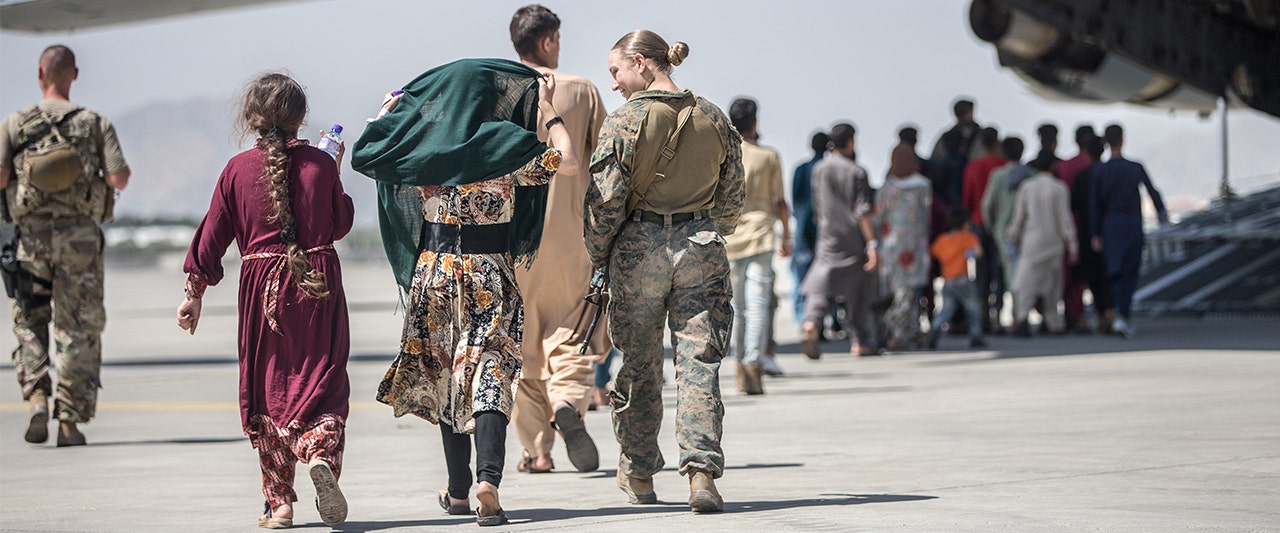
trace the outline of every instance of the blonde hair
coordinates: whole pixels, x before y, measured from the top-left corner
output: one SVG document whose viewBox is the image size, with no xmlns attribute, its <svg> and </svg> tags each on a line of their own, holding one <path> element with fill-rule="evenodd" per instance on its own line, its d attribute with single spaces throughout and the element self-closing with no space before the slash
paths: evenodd
<svg viewBox="0 0 1280 533">
<path fill-rule="evenodd" d="M 330 294 L 325 275 L 313 267 L 306 254 L 297 243 L 297 229 L 291 202 L 288 173 L 290 158 L 286 149 L 287 137 L 295 137 L 307 113 L 307 102 L 304 90 L 295 80 L 281 73 L 268 73 L 255 79 L 246 89 L 240 111 L 240 124 L 245 131 L 255 133 L 264 140 L 267 162 L 263 178 L 267 186 L 271 205 L 268 222 L 278 225 L 285 243 L 288 269 L 302 292 L 313 298 L 325 298 Z"/>
<path fill-rule="evenodd" d="M 673 67 L 680 65 L 689 54 L 689 46 L 683 42 L 677 42 L 670 46 L 660 35 L 648 30 L 635 30 L 625 35 L 617 41 L 611 50 L 618 50 L 627 56 L 638 54 L 652 61 L 655 70 L 664 74 L 670 74 Z"/>
</svg>

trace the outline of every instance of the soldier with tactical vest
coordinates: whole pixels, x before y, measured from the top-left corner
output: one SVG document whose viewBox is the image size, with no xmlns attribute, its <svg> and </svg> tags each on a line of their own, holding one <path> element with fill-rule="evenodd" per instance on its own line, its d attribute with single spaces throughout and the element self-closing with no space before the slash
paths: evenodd
<svg viewBox="0 0 1280 533">
<path fill-rule="evenodd" d="M 610 51 L 609 64 L 614 88 L 629 100 L 605 120 L 590 168 L 593 178 L 586 195 L 584 237 L 593 266 L 609 270 L 609 331 L 612 341 L 626 355 L 611 394 L 614 428 L 621 452 L 617 483 L 633 504 L 656 504 L 652 478 L 664 465 L 657 441 L 662 416 L 663 338 L 664 324 L 672 330 L 678 396 L 675 428 L 680 449 L 679 472 L 690 478 L 690 509 L 697 513 L 723 511 L 723 501 L 713 481 L 723 474 L 724 460 L 721 442 L 723 410 L 719 385 L 719 366 L 727 351 L 733 314 L 728 262 L 723 235 L 733 233 L 745 202 L 742 138 L 719 107 L 674 85 L 669 74 L 688 54 L 688 46 L 680 42 L 670 46 L 655 33 L 641 29 L 625 35 Z"/>
<path fill-rule="evenodd" d="M 125 189 L 131 173 L 124 158 L 112 123 L 104 116 L 69 101 L 70 86 L 78 77 L 74 53 L 67 46 L 55 45 L 45 49 L 39 59 L 38 79 L 44 100 L 7 117 L 0 127 L 0 189 L 4 196 L 0 222 L 16 227 L 16 259 L 6 267 L 5 280 L 11 297 L 15 298 L 14 330 L 19 344 L 12 354 L 17 376 L 31 411 L 24 440 L 37 444 L 48 440 L 49 396 L 55 396 L 53 417 L 59 420 L 57 446 L 84 445 L 85 438 L 76 425 L 88 422 L 95 414 L 101 362 L 101 335 L 106 321 L 103 300 L 103 234 L 98 224 L 111 219 L 116 191 Z M 56 397 L 50 376 L 49 322 L 59 351 L 53 360 L 58 376 Z"/>
</svg>

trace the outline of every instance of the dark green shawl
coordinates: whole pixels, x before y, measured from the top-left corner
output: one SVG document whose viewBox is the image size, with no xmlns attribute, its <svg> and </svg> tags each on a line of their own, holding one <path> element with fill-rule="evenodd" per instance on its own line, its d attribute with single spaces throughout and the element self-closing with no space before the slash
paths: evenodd
<svg viewBox="0 0 1280 533">
<path fill-rule="evenodd" d="M 404 95 L 393 111 L 368 125 L 353 147 L 352 168 L 377 182 L 380 225 L 384 246 L 398 283 L 407 293 L 420 249 L 419 237 L 422 225 L 421 199 L 414 187 L 426 185 L 458 186 L 501 177 L 513 172 L 548 149 L 537 137 L 538 72 L 526 65 L 503 59 L 461 59 L 429 70 L 404 86 Z M 510 251 L 517 264 L 531 261 L 540 243 L 548 186 L 524 187 L 515 187 L 515 210 L 509 237 Z"/>
</svg>

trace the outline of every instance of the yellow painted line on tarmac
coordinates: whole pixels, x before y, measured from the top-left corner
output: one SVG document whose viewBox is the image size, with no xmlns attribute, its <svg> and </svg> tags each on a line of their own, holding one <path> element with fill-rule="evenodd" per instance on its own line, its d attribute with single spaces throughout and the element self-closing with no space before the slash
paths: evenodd
<svg viewBox="0 0 1280 533">
<path fill-rule="evenodd" d="M 232 402 L 167 402 L 163 403 L 147 402 L 105 402 L 97 404 L 97 411 L 139 411 L 198 412 L 239 411 L 239 404 Z M 26 411 L 29 405 L 25 403 L 0 403 L 0 411 Z M 353 409 L 363 409 L 387 406 L 376 402 L 354 402 L 349 405 Z"/>
</svg>

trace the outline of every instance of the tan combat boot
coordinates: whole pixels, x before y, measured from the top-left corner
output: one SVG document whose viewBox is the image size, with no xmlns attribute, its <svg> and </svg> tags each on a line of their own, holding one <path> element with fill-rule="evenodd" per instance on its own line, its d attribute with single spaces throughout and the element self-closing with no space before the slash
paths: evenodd
<svg viewBox="0 0 1280 533">
<path fill-rule="evenodd" d="M 24 437 L 25 441 L 31 443 L 43 443 L 47 441 L 48 437 L 48 425 L 49 419 L 48 398 L 47 393 L 42 390 L 37 389 L 29 396 L 29 414 L 30 412 L 29 424 Z"/>
<path fill-rule="evenodd" d="M 628 495 L 629 503 L 636 504 L 653 504 L 657 503 L 656 495 L 651 477 L 649 478 L 639 478 L 628 476 L 620 468 L 617 474 L 618 486 L 624 493 Z"/>
<path fill-rule="evenodd" d="M 764 394 L 762 381 L 763 371 L 762 364 L 758 362 L 741 366 L 741 371 L 745 374 L 743 378 L 742 391 L 748 395 L 760 395 Z"/>
<path fill-rule="evenodd" d="M 742 394 L 747 394 L 745 382 L 746 378 L 746 373 L 745 366 L 739 361 L 737 361 L 735 378 L 737 391 Z"/>
<path fill-rule="evenodd" d="M 716 487 L 712 475 L 702 471 L 692 471 L 690 475 L 690 492 L 689 503 L 691 510 L 695 513 L 714 513 L 723 511 L 723 500 Z"/>
<path fill-rule="evenodd" d="M 60 422 L 57 440 L 57 447 L 82 446 L 86 444 L 85 436 L 77 429 L 77 424 L 73 422 Z"/>
</svg>

